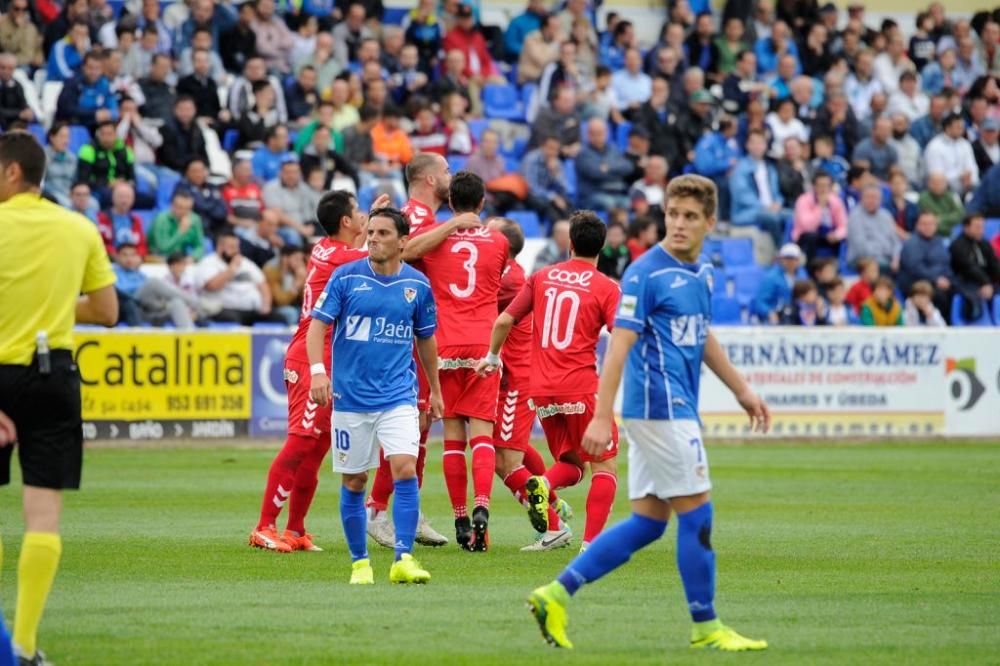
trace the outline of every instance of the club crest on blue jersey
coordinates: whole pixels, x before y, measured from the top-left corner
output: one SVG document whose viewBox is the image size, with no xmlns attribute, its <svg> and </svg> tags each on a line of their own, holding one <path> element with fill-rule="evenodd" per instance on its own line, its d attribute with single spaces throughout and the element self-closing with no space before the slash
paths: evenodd
<svg viewBox="0 0 1000 666">
<path fill-rule="evenodd" d="M 406 287 L 403 291 L 405 300 L 409 303 L 412 303 L 416 297 L 417 293 L 417 289 Z"/>
</svg>

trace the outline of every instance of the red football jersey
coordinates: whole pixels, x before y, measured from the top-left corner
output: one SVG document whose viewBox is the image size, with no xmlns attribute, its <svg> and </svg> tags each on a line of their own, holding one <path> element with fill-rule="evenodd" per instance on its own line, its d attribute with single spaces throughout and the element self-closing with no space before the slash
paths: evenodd
<svg viewBox="0 0 1000 666">
<path fill-rule="evenodd" d="M 423 227 L 429 227 L 436 224 L 435 212 L 418 200 L 411 198 L 404 205 L 400 211 L 408 218 L 410 225 L 410 236 L 414 235 Z"/>
<path fill-rule="evenodd" d="M 597 391 L 596 347 L 603 327 L 612 328 L 620 296 L 619 286 L 588 262 L 572 259 L 543 269 L 532 275 L 514 301 L 506 310 L 517 322 L 533 313 L 532 377 L 531 384 L 532 395 L 549 396 L 592 394 Z"/>
<path fill-rule="evenodd" d="M 508 259 L 509 243 L 504 235 L 482 226 L 474 229 L 453 231 L 442 244 L 424 256 L 424 272 L 430 281 L 438 309 L 438 327 L 435 335 L 439 349 L 462 346 L 488 346 L 493 325 L 498 312 L 498 298 L 502 275 Z"/>
<path fill-rule="evenodd" d="M 227 183 L 223 188 L 221 194 L 227 205 L 228 212 L 240 217 L 259 218 L 265 207 L 263 201 L 262 190 L 258 184 L 252 182 L 243 187 L 238 187 L 231 183 Z"/>
<path fill-rule="evenodd" d="M 286 353 L 286 358 L 307 362 L 306 338 L 311 319 L 311 314 L 315 301 L 324 290 L 334 271 L 340 266 L 368 256 L 368 250 L 352 248 L 342 241 L 324 238 L 313 247 L 307 268 L 307 279 L 304 286 L 300 322 Z M 331 351 L 332 336 L 326 335 L 324 358 L 329 367 Z"/>
<path fill-rule="evenodd" d="M 532 336 L 532 316 L 528 315 L 522 318 L 511 330 L 502 348 L 503 373 L 506 384 L 511 388 L 526 387 L 530 385 Z M 513 259 L 509 259 L 501 280 L 500 292 L 498 298 L 498 306 L 500 313 L 508 307 L 526 283 L 525 270 Z"/>
</svg>

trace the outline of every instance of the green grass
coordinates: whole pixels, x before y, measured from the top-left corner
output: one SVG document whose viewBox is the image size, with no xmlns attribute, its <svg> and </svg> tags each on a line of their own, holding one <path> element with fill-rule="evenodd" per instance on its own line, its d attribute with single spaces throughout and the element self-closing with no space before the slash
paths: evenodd
<svg viewBox="0 0 1000 666">
<path fill-rule="evenodd" d="M 1000 444 L 940 444 L 844 447 L 768 445 L 711 447 L 716 513 L 713 539 L 719 562 L 718 608 L 724 621 L 751 636 L 768 638 L 772 649 L 761 655 L 693 654 L 686 646 L 689 624 L 673 556 L 674 532 L 601 581 L 582 590 L 571 606 L 570 634 L 578 649 L 558 652 L 545 646 L 523 604 L 525 593 L 556 575 L 577 549 L 531 554 L 517 552 L 530 539 L 528 521 L 498 481 L 495 487 L 491 553 L 465 554 L 454 546 L 417 552 L 434 577 L 429 587 L 409 588 L 388 585 L 389 552 L 372 546 L 377 586 L 360 590 L 348 587 L 349 563 L 339 524 L 336 482 L 326 469 L 309 524 L 326 553 L 279 555 L 250 549 L 244 543 L 256 517 L 271 451 L 256 449 L 100 449 L 88 451 L 83 492 L 67 496 L 62 564 L 41 631 L 40 644 L 57 664 L 655 664 L 708 663 L 855 664 L 1000 664 Z M 16 560 L 21 528 L 18 492 L 0 491 L 0 523 L 7 547 L 0 587 L 8 620 L 13 612 Z M 443 533 L 451 524 L 439 465 L 432 465 L 425 488 L 425 507 Z M 563 494 L 577 509 L 576 530 L 581 533 L 585 491 L 576 488 Z M 612 521 L 628 512 L 623 481 Z"/>
</svg>

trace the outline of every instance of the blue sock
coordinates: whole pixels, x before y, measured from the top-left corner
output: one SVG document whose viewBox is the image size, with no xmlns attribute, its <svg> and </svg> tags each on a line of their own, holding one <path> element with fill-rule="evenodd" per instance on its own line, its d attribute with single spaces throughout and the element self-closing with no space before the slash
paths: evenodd
<svg viewBox="0 0 1000 666">
<path fill-rule="evenodd" d="M 641 549 L 661 537 L 666 529 L 667 522 L 653 519 L 633 513 L 628 519 L 601 533 L 590 545 L 586 551 L 575 558 L 557 579 L 564 587 L 571 596 L 585 583 L 593 582 L 628 561 L 633 553 Z"/>
<path fill-rule="evenodd" d="M 693 622 L 703 622 L 715 619 L 716 615 L 713 604 L 715 591 L 716 561 L 711 544 L 712 514 L 712 504 L 709 502 L 694 510 L 683 514 L 678 514 L 678 530 L 676 556 L 679 570 Z"/>
<path fill-rule="evenodd" d="M 364 503 L 365 491 L 353 492 L 345 486 L 341 486 L 340 507 L 341 517 L 344 533 L 353 562 L 368 558 L 366 522 L 367 518 Z"/>
<path fill-rule="evenodd" d="M 416 477 L 408 479 L 393 481 L 395 496 L 392 509 L 396 541 L 395 548 L 395 559 L 399 560 L 402 554 L 412 552 L 419 515 L 419 490 L 418 481 Z"/>
<path fill-rule="evenodd" d="M 14 656 L 14 652 L 11 639 L 7 631 L 2 617 L 0 617 L 0 666 L 14 666 L 18 663 Z"/>
</svg>

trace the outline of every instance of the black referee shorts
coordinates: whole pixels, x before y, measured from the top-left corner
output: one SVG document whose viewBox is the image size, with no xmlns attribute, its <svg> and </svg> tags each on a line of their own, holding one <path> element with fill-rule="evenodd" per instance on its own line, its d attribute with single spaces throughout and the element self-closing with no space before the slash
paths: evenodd
<svg viewBox="0 0 1000 666">
<path fill-rule="evenodd" d="M 12 419 L 17 431 L 17 446 L 0 448 L 0 485 L 10 484 L 10 461 L 16 447 L 25 485 L 53 489 L 78 489 L 80 485 L 83 445 L 80 378 L 78 368 L 69 350 L 52 350 L 51 355 L 51 374 L 43 375 L 38 372 L 37 360 L 30 366 L 0 365 L 0 409 Z"/>
</svg>

